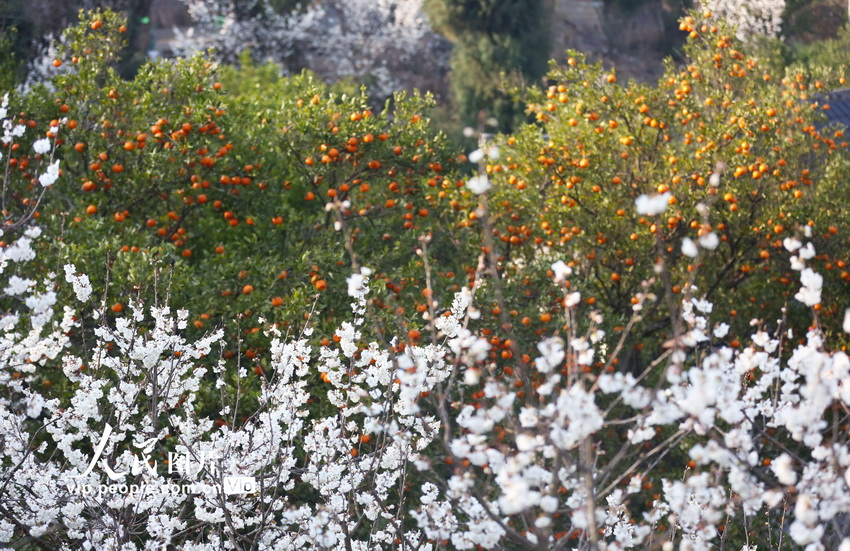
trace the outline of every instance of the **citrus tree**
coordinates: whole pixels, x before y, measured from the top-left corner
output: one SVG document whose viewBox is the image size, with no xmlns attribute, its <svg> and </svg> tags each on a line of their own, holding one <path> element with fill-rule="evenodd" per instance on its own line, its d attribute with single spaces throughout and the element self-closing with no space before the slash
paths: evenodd
<svg viewBox="0 0 850 551">
<path fill-rule="evenodd" d="M 34 87 L 21 102 L 27 109 L 15 114 L 15 123 L 44 132 L 62 181 L 43 202 L 38 177 L 48 162 L 44 152 L 33 150 L 34 136 L 28 135 L 8 152 L 14 193 L 8 193 L 7 228 L 23 227 L 32 216 L 57 238 L 38 256 L 42 271 L 57 271 L 64 260 L 86 269 L 98 297 L 107 303 L 111 317 L 121 314 L 131 300 L 168 298 L 173 307 L 191 309 L 189 332 L 199 336 L 211 328 L 227 326 L 221 358 L 235 367 L 228 372 L 234 385 L 258 390 L 268 363 L 260 354 L 267 345 L 260 334 L 261 320 L 271 320 L 296 333 L 310 326 L 332 327 L 348 302 L 345 279 L 352 265 L 368 264 L 383 284 L 374 305 L 401 333 L 418 339 L 422 313 L 427 311 L 418 249 L 421 235 L 430 235 L 431 263 L 455 289 L 467 280 L 451 271 L 467 246 L 450 232 L 457 212 L 448 205 L 464 182 L 453 173 L 459 161 L 439 134 L 431 131 L 424 113 L 434 102 L 429 96 L 399 94 L 376 114 L 363 90 L 323 84 L 308 74 L 283 79 L 276 67 L 246 65 L 240 70 L 218 67 L 202 56 L 147 64 L 128 82 L 114 70 L 126 30 L 120 17 L 107 11 L 81 14 L 81 23 L 66 32 L 52 64 L 57 73 L 50 87 Z M 52 389 L 57 397 L 68 394 L 59 384 Z M 240 383 L 242 369 L 252 377 Z M 327 334 L 316 343 L 331 344 Z M 317 307 L 324 315 L 308 316 Z"/>
<path fill-rule="evenodd" d="M 621 332 L 638 309 L 643 320 L 629 349 L 648 345 L 640 336 L 666 340 L 677 337 L 668 317 L 682 296 L 708 297 L 734 328 L 742 329 L 753 319 L 790 324 L 799 315 L 804 328 L 809 322 L 805 308 L 795 301 L 788 258 L 810 253 L 788 252 L 784 244 L 811 237 L 816 243 L 818 264 L 834 297 L 842 296 L 849 280 L 845 202 L 832 199 L 842 195 L 849 168 L 845 129 L 826 124 L 826 88 L 844 83 L 844 76 L 797 71 L 774 75 L 761 68 L 770 61 L 753 55 L 733 37 L 735 32 L 706 12 L 683 19 L 682 29 L 690 34 L 683 67 L 670 64 L 658 85 L 619 82 L 616 73 L 588 63 L 575 52 L 564 67 L 553 67 L 548 89 L 529 88 L 522 95 L 536 121 L 490 144 L 499 157 L 482 159 L 483 175 L 491 182 L 487 227 L 492 237 L 502 277 L 517 290 L 505 293 L 508 311 L 518 312 L 513 329 L 550 327 L 564 310 L 564 298 L 550 294 L 550 306 L 537 313 L 524 310 L 554 260 L 564 260 L 583 284 L 582 300 L 609 312 L 610 329 Z M 845 304 L 839 299 L 819 305 L 819 322 L 836 329 Z M 460 206 L 469 216 L 459 224 L 475 229 L 481 213 L 475 200 Z M 737 344 L 735 330 L 728 341 Z M 712 261 L 703 261 L 710 250 Z"/>
<path fill-rule="evenodd" d="M 482 173 L 467 183 L 465 157 L 451 153 L 441 135 L 431 132 L 425 114 L 430 98 L 400 95 L 380 113 L 372 112 L 363 91 L 325 86 L 307 75 L 282 79 L 274 65 L 220 68 L 202 58 L 148 64 L 133 81 L 122 81 L 111 68 L 123 36 L 121 20 L 110 13 L 93 13 L 69 33 L 55 64 L 73 69 L 55 78 L 56 93 L 33 92 L 21 121 L 33 125 L 60 122 L 56 154 L 69 181 L 41 211 L 60 234 L 75 264 L 87 263 L 93 282 L 111 282 L 105 293 L 117 313 L 130 297 L 156 289 L 171 293 L 177 305 L 193 305 L 192 327 L 200 331 L 241 315 L 240 326 L 229 329 L 227 357 L 255 365 L 257 319 L 271 319 L 299 329 L 315 303 L 327 324 L 346 302 L 344 276 L 351 265 L 369 265 L 383 285 L 373 304 L 389 324 L 416 341 L 450 301 L 450 293 L 482 281 L 480 324 L 494 349 L 488 353 L 511 372 L 533 357 L 529 339 L 559 326 L 568 299 L 539 285 L 553 275 L 551 264 L 558 261 L 586 283 L 580 300 L 606 311 L 606 330 L 618 333 L 637 322 L 622 357 L 635 367 L 640 348 L 676 338 L 680 329 L 668 323 L 681 296 L 707 297 L 730 319 L 732 345 L 751 319 L 809 319 L 796 303 L 787 258 L 809 253 L 788 252 L 784 242 L 813 237 L 828 288 L 841 292 L 847 280 L 842 204 L 831 202 L 848 170 L 843 129 L 826 127 L 822 115 L 828 76 L 798 72 L 773 76 L 734 36 L 734 32 L 706 12 L 684 20 L 681 27 L 690 34 L 686 68 L 672 66 L 657 86 L 618 82 L 616 74 L 572 56 L 564 68 L 553 68 L 549 89 L 529 88 L 522 93 L 535 122 L 484 146 L 471 157 Z M 843 303 L 819 304 L 819 321 L 834 329 Z M 26 176 L 31 154 L 25 147 L 11 158 Z M 710 264 L 701 260 L 708 249 L 717 253 Z"/>
<path fill-rule="evenodd" d="M 272 66 L 220 70 L 202 57 L 147 64 L 132 81 L 121 80 L 112 67 L 123 38 L 123 22 L 114 14 L 97 12 L 85 15 L 81 24 L 66 33 L 68 48 L 60 52 L 53 65 L 70 65 L 72 70 L 55 78 L 56 93 L 36 89 L 29 95 L 29 110 L 19 118 L 31 127 L 61 120 L 55 155 L 69 184 L 58 190 L 40 213 L 61 232 L 76 261 L 86 261 L 97 281 L 105 281 L 107 265 L 115 292 L 109 298 L 117 311 L 133 292 L 133 282 L 148 281 L 150 263 L 174 264 L 175 292 L 205 315 L 198 324 L 223 313 L 251 311 L 272 318 L 304 313 L 318 292 L 338 297 L 344 285 L 337 274 L 340 262 L 349 265 L 350 259 L 337 244 L 348 240 L 356 255 L 380 259 L 373 266 L 400 274 L 411 263 L 417 234 L 431 229 L 448 209 L 437 208 L 459 184 L 447 175 L 457 159 L 446 149 L 443 137 L 430 131 L 423 113 L 432 103 L 430 97 L 399 95 L 379 114 L 373 113 L 362 90 L 326 86 L 307 74 L 283 79 Z M 18 169 L 26 176 L 32 153 L 24 148 L 12 155 Z M 441 253 L 451 257 L 451 243 L 443 231 L 446 250 Z"/>
</svg>

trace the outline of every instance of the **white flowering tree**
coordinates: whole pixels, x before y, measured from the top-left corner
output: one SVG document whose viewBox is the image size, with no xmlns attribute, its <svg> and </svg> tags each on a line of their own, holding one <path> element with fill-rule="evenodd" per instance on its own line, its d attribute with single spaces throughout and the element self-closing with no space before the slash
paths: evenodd
<svg viewBox="0 0 850 551">
<path fill-rule="evenodd" d="M 221 60 L 235 63 L 244 50 L 249 50 L 256 59 L 277 61 L 287 71 L 296 72 L 307 67 L 330 82 L 350 78 L 370 85 L 370 93 L 379 98 L 389 97 L 394 92 L 411 84 L 404 79 L 417 78 L 423 64 L 447 65 L 446 49 L 443 40 L 432 31 L 422 11 L 422 0 L 334 0 L 308 3 L 306 7 L 281 14 L 266 4 L 252 4 L 253 9 L 249 9 L 237 0 L 184 0 L 195 24 L 188 32 L 178 34 L 177 53 L 185 55 L 212 47 Z"/>
<path fill-rule="evenodd" d="M 703 0 L 702 5 L 707 9 L 715 13 L 720 17 L 725 19 L 737 28 L 737 37 L 744 41 L 750 41 L 758 36 L 779 37 L 782 29 L 782 18 L 786 5 L 785 0 L 749 0 L 745 1 L 723 0 Z"/>
</svg>

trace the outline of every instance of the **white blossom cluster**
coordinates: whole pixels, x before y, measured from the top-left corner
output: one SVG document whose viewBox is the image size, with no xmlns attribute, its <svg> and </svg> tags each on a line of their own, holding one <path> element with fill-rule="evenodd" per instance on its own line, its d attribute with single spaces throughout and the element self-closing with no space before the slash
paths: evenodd
<svg viewBox="0 0 850 551">
<path fill-rule="evenodd" d="M 759 36 L 774 37 L 780 36 L 782 24 L 782 16 L 785 9 L 785 0 L 703 0 L 702 5 L 715 14 L 725 19 L 737 28 L 737 37 L 744 41 L 750 41 Z"/>
<path fill-rule="evenodd" d="M 433 62 L 433 44 L 441 39 L 432 31 L 422 11 L 422 0 L 333 0 L 306 3 L 306 8 L 280 15 L 267 3 L 248 3 L 238 0 L 183 0 L 193 20 L 193 27 L 185 33 L 178 33 L 176 54 L 185 56 L 212 47 L 223 60 L 233 62 L 247 48 L 255 58 L 273 60 L 292 72 L 307 67 L 333 83 L 348 78 L 369 84 L 372 96 L 384 98 L 402 88 L 396 77 L 399 65 Z"/>
<path fill-rule="evenodd" d="M 511 374 L 490 360 L 491 343 L 469 326 L 475 291 L 464 288 L 435 322 L 437 341 L 423 346 L 366 342 L 370 269 L 361 268 L 347 280 L 354 316 L 338 328 L 334 345 L 315 348 L 308 335 L 284 336 L 277 326 L 268 326 L 261 392 L 251 400 L 240 392 L 242 377 L 219 358 L 224 332 L 220 329 L 191 342 L 183 336 L 190 313 L 133 301 L 116 316 L 91 301 L 91 282 L 69 263 L 62 278 L 29 270 L 42 232 L 31 227 L 2 251 L 4 310 L 0 322 L 0 459 L 0 545 L 13 546 L 33 542 L 47 548 L 126 549 L 357 549 L 623 549 L 639 547 L 706 551 L 719 545 L 725 531 L 766 522 L 774 528 L 749 541 L 731 541 L 735 546 L 775 545 L 780 535 L 811 551 L 838 547 L 850 512 L 850 459 L 845 412 L 850 400 L 850 357 L 826 349 L 824 335 L 812 328 L 799 343 L 785 330 L 772 333 L 759 321 L 749 342 L 737 350 L 724 345 L 729 326 L 712 318 L 712 303 L 692 296 L 681 304 L 682 333 L 671 348 L 641 373 L 615 370 L 598 312 L 584 313 L 578 300 L 570 302 L 566 334 L 542 337 L 532 361 L 516 363 Z M 792 238 L 785 243 L 802 278 L 797 306 L 813 307 L 821 302 L 821 281 L 806 263 L 815 248 Z M 556 261 L 552 271 L 561 291 L 572 270 Z M 59 398 L 39 383 L 47 377 L 67 390 Z M 254 480 L 251 488 L 233 491 L 228 480 Z M 75 304 L 59 306 L 60 294 Z M 324 389 L 316 408 L 317 383 Z"/>
<path fill-rule="evenodd" d="M 53 61 L 60 57 L 60 52 L 67 49 L 69 42 L 68 38 L 62 34 L 58 36 L 50 33 L 34 41 L 33 46 L 35 53 L 28 63 L 25 78 L 18 87 L 19 91 L 26 92 L 37 86 L 43 86 L 50 91 L 55 91 L 53 80 L 57 75 L 72 73 L 75 69 L 74 64 L 64 64 L 59 67 L 54 66 Z"/>
</svg>

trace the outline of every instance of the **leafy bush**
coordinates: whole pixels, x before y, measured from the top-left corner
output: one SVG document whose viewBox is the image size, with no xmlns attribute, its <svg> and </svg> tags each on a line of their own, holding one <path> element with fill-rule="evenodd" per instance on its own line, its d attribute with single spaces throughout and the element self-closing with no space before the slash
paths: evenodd
<svg viewBox="0 0 850 551">
<path fill-rule="evenodd" d="M 206 325 L 247 310 L 267 318 L 292 321 L 309 308 L 317 291 L 336 302 L 344 293 L 342 234 L 334 229 L 338 216 L 349 225 L 357 253 L 380 271 L 393 271 L 393 281 L 411 263 L 415 229 L 426 232 L 442 213 L 434 207 L 457 187 L 441 175 L 455 162 L 440 135 L 431 134 L 421 113 L 433 103 L 429 97 L 398 95 L 380 115 L 370 111 L 364 91 L 325 86 L 307 74 L 283 79 L 269 67 L 246 67 L 238 73 L 226 68 L 216 81 L 216 68 L 202 58 L 146 64 L 132 81 L 121 80 L 111 67 L 121 46 L 121 21 L 111 14 L 93 13 L 68 34 L 69 49 L 58 58 L 74 70 L 56 78 L 56 100 L 46 92 L 32 93 L 29 110 L 21 119 L 36 122 L 67 117 L 56 151 L 67 181 L 42 208 L 45 222 L 70 246 L 70 261 L 87 265 L 92 281 L 103 282 L 109 266 L 115 304 L 125 304 L 135 285 L 149 285 L 151 263 L 174 264 L 174 299 L 206 317 L 194 321 Z M 32 153 L 23 147 L 15 161 L 25 168 Z M 444 232 L 436 232 L 442 248 L 451 247 Z"/>
<path fill-rule="evenodd" d="M 485 168 L 495 185 L 489 200 L 494 212 L 493 232 L 501 256 L 510 259 L 503 270 L 518 280 L 562 257 L 584 281 L 585 300 L 604 307 L 616 327 L 625 328 L 636 302 L 651 295 L 637 335 L 674 337 L 668 322 L 669 311 L 679 307 L 666 296 L 705 294 L 723 314 L 737 321 L 733 336 L 744 335 L 751 318 L 809 325 L 808 314 L 790 303 L 793 280 L 782 240 L 811 235 L 820 254 L 817 258 L 832 296 L 839 297 L 847 290 L 847 215 L 844 204 L 830 199 L 842 195 L 849 168 L 845 130 L 825 124 L 825 83 L 796 70 L 783 76 L 767 73 L 725 26 L 711 18 L 687 18 L 682 27 L 693 35 L 686 49 L 687 67 L 670 67 L 657 86 L 618 82 L 616 74 L 588 64 L 575 52 L 565 68 L 552 68 L 549 90 L 530 89 L 523 94 L 538 122 L 493 142 L 501 154 Z M 834 330 L 840 322 L 844 304 L 838 300 L 820 305 L 819 322 Z M 509 293 L 510 308 L 519 308 L 525 299 L 522 293 Z M 639 197 L 647 205 L 643 210 L 630 208 Z M 548 313 L 555 316 L 563 307 L 554 302 Z M 713 250 L 711 263 L 698 251 Z M 662 265 L 670 279 L 657 275 Z"/>
<path fill-rule="evenodd" d="M 129 82 L 114 71 L 124 32 L 120 17 L 95 11 L 67 33 L 53 86 L 6 99 L 0 110 L 4 153 L 0 393 L 0 540 L 19 547 L 365 549 L 550 549 L 678 545 L 703 550 L 719 541 L 741 546 L 838 546 L 850 511 L 845 383 L 850 361 L 838 348 L 850 326 L 846 305 L 846 211 L 838 198 L 849 168 L 843 130 L 828 127 L 821 116 L 826 82 L 801 72 L 767 74 L 725 26 L 707 15 L 685 18 L 691 61 L 684 70 L 671 66 L 658 86 L 618 83 L 615 75 L 574 56 L 564 68 L 552 68 L 550 89 L 521 91 L 536 122 L 483 144 L 467 157 L 454 153 L 428 125 L 429 97 L 398 95 L 377 115 L 362 91 L 318 83 L 308 74 L 282 79 L 273 65 L 221 69 L 203 57 L 148 64 Z M 753 531 L 756 514 L 769 530 Z"/>
</svg>

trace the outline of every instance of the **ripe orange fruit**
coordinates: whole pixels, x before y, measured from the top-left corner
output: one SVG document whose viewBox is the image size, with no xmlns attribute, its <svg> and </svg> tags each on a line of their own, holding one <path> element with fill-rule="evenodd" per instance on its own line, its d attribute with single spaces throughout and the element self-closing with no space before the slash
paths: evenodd
<svg viewBox="0 0 850 551">
<path fill-rule="evenodd" d="M 117 302 L 111 306 L 111 310 L 116 313 L 120 313 L 123 309 L 124 308 L 122 304 L 119 302 Z"/>
<path fill-rule="evenodd" d="M 408 336 L 411 340 L 415 341 L 420 339 L 421 335 L 420 331 L 416 330 L 417 329 L 413 329 L 408 332 Z"/>
<path fill-rule="evenodd" d="M 58 59 L 54 59 L 53 64 L 53 66 L 58 68 L 59 67 L 63 64 L 62 60 Z"/>
<path fill-rule="evenodd" d="M 540 319 L 543 323 L 547 323 L 551 321 L 552 317 L 550 313 L 547 312 L 540 315 Z"/>
<path fill-rule="evenodd" d="M 326 289 L 327 285 L 326 281 L 321 279 L 317 281 L 316 281 L 315 285 L 316 289 L 320 291 L 324 291 Z"/>
<path fill-rule="evenodd" d="M 90 27 L 92 30 L 96 30 L 101 28 L 103 26 L 103 22 L 100 20 L 96 20 L 91 23 Z"/>
<path fill-rule="evenodd" d="M 220 245 L 215 248 L 215 252 L 218 254 L 223 254 L 224 250 L 225 250 L 223 246 Z"/>
<path fill-rule="evenodd" d="M 181 254 L 182 254 L 183 257 L 188 258 L 192 255 L 192 251 L 189 249 L 184 249 Z"/>
<path fill-rule="evenodd" d="M 97 207 L 94 205 L 89 205 L 86 209 L 86 213 L 90 215 L 95 214 L 97 211 Z"/>
<path fill-rule="evenodd" d="M 273 306 L 277 307 L 282 305 L 284 301 L 282 297 L 276 296 L 278 297 L 274 297 L 271 301 L 272 306 Z"/>
<path fill-rule="evenodd" d="M 242 290 L 243 294 L 248 295 L 250 295 L 254 290 L 253 286 L 246 284 L 243 288 Z"/>
</svg>

